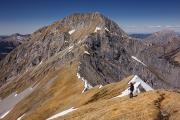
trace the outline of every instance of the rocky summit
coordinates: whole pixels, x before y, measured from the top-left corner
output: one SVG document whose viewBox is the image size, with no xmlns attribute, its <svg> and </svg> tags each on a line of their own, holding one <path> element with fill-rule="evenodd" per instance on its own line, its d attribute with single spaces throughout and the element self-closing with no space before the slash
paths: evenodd
<svg viewBox="0 0 180 120">
<path fill-rule="evenodd" d="M 167 48 L 167 52 L 162 52 L 159 42 L 154 42 L 155 38 L 153 34 L 143 40 L 139 40 L 129 36 L 113 21 L 97 12 L 95 13 L 76 13 L 66 17 L 48 26 L 43 27 L 31 34 L 29 40 L 24 42 L 8 54 L 4 59 L 0 61 L 0 112 L 0 119 L 11 120 L 19 120 L 23 119 L 28 120 L 54 119 L 91 120 L 98 118 L 103 120 L 106 119 L 130 119 L 128 118 L 139 119 L 178 119 L 180 110 L 172 101 L 176 101 L 180 96 L 178 92 L 180 85 L 180 66 L 171 61 L 179 59 L 173 57 L 180 53 L 170 54 L 170 52 L 180 50 L 174 44 L 178 41 L 179 44 L 179 38 L 168 38 L 168 41 L 171 41 L 171 48 Z M 139 94 L 132 100 L 123 95 L 119 97 L 120 93 L 124 94 L 130 80 L 135 80 L 138 93 L 141 91 L 147 91 L 148 92 Z M 128 114 L 133 105 L 137 107 L 133 110 L 133 114 Z M 158 37 L 163 39 L 164 34 L 158 34 Z M 143 111 L 143 108 L 147 108 L 147 111 Z M 172 59 L 172 60 L 167 59 L 167 56 Z M 164 90 L 155 90 L 157 89 L 166 89 Z M 141 90 L 137 86 L 141 86 Z M 172 106 L 171 110 L 168 106 Z M 144 113 L 140 115 L 141 111 Z M 9 104 L 7 107 L 5 104 Z"/>
</svg>

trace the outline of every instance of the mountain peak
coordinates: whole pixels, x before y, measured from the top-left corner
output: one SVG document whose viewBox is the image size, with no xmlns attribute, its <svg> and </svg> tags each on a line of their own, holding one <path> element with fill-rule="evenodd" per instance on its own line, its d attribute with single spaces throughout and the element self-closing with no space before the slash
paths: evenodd
<svg viewBox="0 0 180 120">
<path fill-rule="evenodd" d="M 164 44 L 176 37 L 177 37 L 177 35 L 175 31 L 168 29 L 164 29 L 164 30 L 153 33 L 153 34 L 146 38 L 144 39 L 148 42 L 152 42 L 157 43 Z"/>
<path fill-rule="evenodd" d="M 177 33 L 173 30 L 169 29 L 163 29 L 163 30 L 153 33 L 157 35 L 162 35 L 171 34 L 175 35 Z"/>
</svg>

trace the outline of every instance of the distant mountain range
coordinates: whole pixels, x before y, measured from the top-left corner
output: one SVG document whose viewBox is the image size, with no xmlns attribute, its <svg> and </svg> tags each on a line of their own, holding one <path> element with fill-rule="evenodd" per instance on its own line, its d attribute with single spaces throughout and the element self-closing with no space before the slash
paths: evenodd
<svg viewBox="0 0 180 120">
<path fill-rule="evenodd" d="M 173 119 L 178 120 L 180 116 L 180 104 L 178 101 L 180 97 L 178 91 L 180 88 L 180 68 L 179 64 L 180 52 L 179 54 L 180 41 L 179 37 L 172 31 L 162 31 L 147 35 L 129 35 L 125 32 L 113 21 L 98 12 L 93 13 L 77 13 L 67 16 L 63 19 L 41 28 L 30 35 L 22 37 L 19 42 L 20 35 L 15 36 L 18 46 L 14 49 L 0 61 L 0 118 L 7 120 L 19 120 L 23 119 L 28 120 L 48 120 L 52 119 L 67 120 L 93 120 L 97 119 L 106 120 L 124 119 L 129 120 L 141 120 L 145 119 L 160 120 Z M 134 84 L 135 90 L 133 92 L 135 96 L 131 99 L 128 97 L 129 91 L 128 87 L 130 83 Z"/>
<path fill-rule="evenodd" d="M 135 34 L 130 34 L 128 35 L 134 38 L 144 39 L 150 36 L 151 35 L 153 34 L 147 33 L 148 34 L 144 33 L 137 33 Z"/>
<path fill-rule="evenodd" d="M 10 52 L 14 49 L 21 44 L 26 41 L 26 39 L 30 37 L 30 35 L 23 35 L 16 33 L 17 34 L 13 34 L 9 36 L 0 36 L 0 60 L 2 59 Z"/>
</svg>

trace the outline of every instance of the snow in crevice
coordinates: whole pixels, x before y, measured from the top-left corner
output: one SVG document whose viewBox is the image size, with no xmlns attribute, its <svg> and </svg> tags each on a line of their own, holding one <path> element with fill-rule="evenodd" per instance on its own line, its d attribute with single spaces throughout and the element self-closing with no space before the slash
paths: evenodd
<svg viewBox="0 0 180 120">
<path fill-rule="evenodd" d="M 104 86 L 100 85 L 99 88 L 102 88 Z"/>
<path fill-rule="evenodd" d="M 38 65 L 37 64 L 33 70 L 34 72 L 36 70 L 42 65 L 43 61 L 40 61 Z M 29 68 L 28 70 L 27 68 L 25 72 L 28 72 Z"/>
<path fill-rule="evenodd" d="M 94 31 L 95 32 L 100 31 L 102 29 L 100 27 L 96 27 Z"/>
<path fill-rule="evenodd" d="M 109 29 L 105 27 L 105 30 L 109 32 L 111 31 Z"/>
<path fill-rule="evenodd" d="M 37 65 L 41 65 L 42 64 L 42 60 L 41 62 Z"/>
<path fill-rule="evenodd" d="M 68 109 L 56 114 L 51 117 L 45 120 L 53 120 L 54 119 L 65 115 L 78 109 L 79 108 L 75 108 L 73 107 L 69 109 Z"/>
<path fill-rule="evenodd" d="M 134 88 L 133 95 L 137 95 L 138 93 L 152 90 L 154 89 L 152 88 L 140 78 L 136 75 L 131 79 L 133 80 L 130 80 L 128 84 L 133 83 L 134 84 Z M 116 97 L 121 97 L 126 96 L 130 94 L 130 91 L 128 87 L 126 90 L 125 90 L 118 96 Z"/>
<path fill-rule="evenodd" d="M 74 45 L 72 45 L 68 47 L 68 52 L 69 52 L 73 49 Z"/>
<path fill-rule="evenodd" d="M 26 115 L 24 114 L 17 119 L 18 120 L 20 120 Z"/>
<path fill-rule="evenodd" d="M 2 119 L 9 114 L 12 109 L 10 109 L 8 110 L 1 115 L 0 114 L 0 119 Z"/>
<path fill-rule="evenodd" d="M 74 33 L 75 31 L 75 29 L 73 29 L 68 32 L 70 35 Z"/>
<path fill-rule="evenodd" d="M 81 74 L 77 72 L 77 75 L 78 79 L 82 80 L 84 83 L 84 88 L 82 92 L 83 93 L 88 90 L 92 88 L 91 84 L 85 79 L 83 79 L 85 78 L 80 76 L 80 75 Z M 80 67 L 78 67 L 78 72 L 80 69 Z"/>
<path fill-rule="evenodd" d="M 132 56 L 130 57 L 143 65 L 147 67 L 147 65 L 141 61 L 136 57 L 134 56 Z"/>
<path fill-rule="evenodd" d="M 87 51 L 84 51 L 84 53 L 89 55 L 91 54 Z"/>
<path fill-rule="evenodd" d="M 79 40 L 77 44 L 83 43 L 82 42 L 82 40 Z"/>
</svg>

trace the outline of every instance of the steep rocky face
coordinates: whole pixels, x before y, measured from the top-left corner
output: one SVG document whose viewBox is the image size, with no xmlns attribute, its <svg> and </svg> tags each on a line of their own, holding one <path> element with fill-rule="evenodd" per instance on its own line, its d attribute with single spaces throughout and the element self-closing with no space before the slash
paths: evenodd
<svg viewBox="0 0 180 120">
<path fill-rule="evenodd" d="M 82 43 L 90 33 L 98 32 L 102 32 L 102 33 L 108 30 L 109 30 L 114 34 L 122 35 L 126 36 L 125 32 L 119 28 L 117 24 L 98 13 L 90 13 L 88 14 L 74 14 L 70 16 L 68 16 L 61 20 L 52 24 L 52 25 L 45 27 L 42 28 L 32 34 L 30 40 L 17 48 L 10 53 L 4 60 L 0 62 L 1 70 L 0 74 L 1 84 L 7 82 L 5 81 L 13 79 L 18 76 L 19 76 L 23 73 L 27 72 L 29 70 L 33 69 L 38 65 L 45 62 L 51 61 L 55 61 L 55 62 L 51 64 L 51 67 L 55 65 L 57 62 L 62 64 L 64 60 L 65 63 L 66 62 L 70 59 L 67 59 L 65 55 L 71 54 L 71 58 L 75 56 L 76 57 L 78 57 L 78 54 L 84 52 L 81 50 L 75 53 L 77 54 L 72 53 L 68 53 L 73 49 L 76 48 L 81 49 Z M 62 61 L 58 60 L 53 60 L 59 56 L 63 57 Z"/>
<path fill-rule="evenodd" d="M 10 52 L 18 46 L 27 40 L 30 36 L 28 35 L 22 35 L 17 33 L 9 36 L 0 36 L 0 60 L 2 59 Z"/>
<path fill-rule="evenodd" d="M 116 82 L 121 79 L 128 76 L 128 75 L 137 74 L 142 78 L 154 88 L 169 88 L 178 87 L 177 84 L 179 82 L 177 78 L 179 72 L 179 68 L 175 68 L 166 61 L 162 59 L 159 59 L 156 54 L 153 50 L 149 50 L 145 44 L 140 41 L 135 40 L 128 37 L 123 37 L 118 35 L 114 35 L 109 33 L 106 33 L 102 34 L 95 34 L 88 37 L 86 41 L 86 45 L 88 49 L 88 54 L 86 54 L 81 58 L 79 70 L 80 74 L 90 82 L 90 84 L 94 85 L 101 84 L 107 84 L 112 82 Z"/>
<path fill-rule="evenodd" d="M 147 38 L 143 40 L 146 47 L 142 52 L 146 53 L 140 58 L 146 58 L 143 60 L 147 61 L 147 64 L 154 66 L 155 70 L 159 72 L 162 77 L 162 79 L 167 80 L 172 83 L 177 87 L 179 83 L 178 77 L 179 77 L 179 60 L 179 53 L 180 39 L 177 34 L 174 31 L 164 30 L 163 31 L 157 32 L 153 34 Z"/>
</svg>

